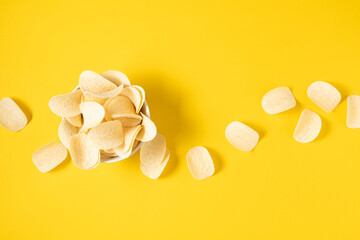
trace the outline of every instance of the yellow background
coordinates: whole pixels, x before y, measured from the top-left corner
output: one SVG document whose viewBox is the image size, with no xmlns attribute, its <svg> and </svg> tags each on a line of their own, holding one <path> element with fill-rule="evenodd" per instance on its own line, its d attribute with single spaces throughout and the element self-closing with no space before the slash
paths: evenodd
<svg viewBox="0 0 360 240">
<path fill-rule="evenodd" d="M 0 0 L 0 97 L 13 97 L 32 119 L 26 128 L 15 134 L 0 127 L 0 239 L 266 239 L 360 239 L 360 171 L 359 130 L 346 128 L 346 97 L 351 94 L 360 94 L 360 38 L 360 1 L 352 1 L 202 1 L 28 1 Z M 69 92 L 76 86 L 80 72 L 86 70 L 101 72 L 111 69 L 119 70 L 127 74 L 132 82 L 145 88 L 152 116 L 158 127 L 159 132 L 165 135 L 172 158 L 159 180 L 148 179 L 140 171 L 138 154 L 125 161 L 109 164 L 102 164 L 94 170 L 84 171 L 75 167 L 69 159 L 48 174 L 40 173 L 32 163 L 31 156 L 35 150 L 46 143 L 58 140 L 57 129 L 60 119 L 50 111 L 47 104 L 50 97 Z M 332 113 L 326 113 L 309 100 L 306 94 L 307 87 L 316 80 L 328 81 L 340 90 L 344 99 Z M 216 175 L 203 181 L 195 181 L 188 170 L 185 157 L 188 150 L 197 145 L 208 147 L 216 166 Z M 224 138 L 226 125 L 235 120 L 244 122 L 260 133 L 260 140 L 254 151 L 245 153 L 234 148 Z M 295 109 L 276 115 L 266 115 L 261 106 L 261 98 L 269 89 L 285 85 L 291 88 L 298 102 Z M 292 137 L 299 115 L 304 107 L 314 111 L 322 117 L 323 127 L 319 136 L 313 143 L 299 144 Z"/>
</svg>

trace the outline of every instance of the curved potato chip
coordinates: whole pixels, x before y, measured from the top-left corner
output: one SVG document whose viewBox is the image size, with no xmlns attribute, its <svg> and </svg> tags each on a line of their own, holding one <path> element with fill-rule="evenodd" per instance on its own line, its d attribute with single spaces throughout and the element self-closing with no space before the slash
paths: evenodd
<svg viewBox="0 0 360 240">
<path fill-rule="evenodd" d="M 153 166 L 160 165 L 164 158 L 166 149 L 166 141 L 164 137 L 164 136 L 159 133 L 158 132 L 154 139 L 148 142 L 145 142 L 142 146 L 140 150 L 140 159 L 141 163 L 146 164 Z"/>
<path fill-rule="evenodd" d="M 0 125 L 7 129 L 7 130 L 16 132 L 22 129 L 26 126 L 28 120 L 27 119 L 24 113 L 19 107 L 11 98 L 7 97 L 0 100 Z"/>
<path fill-rule="evenodd" d="M 270 114 L 275 114 L 288 110 L 296 106 L 296 101 L 293 94 L 289 88 L 287 87 L 279 87 L 274 89 L 273 89 L 266 93 L 263 98 L 262 101 L 262 106 L 265 111 L 266 112 Z"/>
<path fill-rule="evenodd" d="M 107 98 L 111 98 L 116 96 L 120 94 L 123 89 L 123 85 L 121 85 L 112 90 L 105 92 L 98 93 L 94 93 L 86 92 L 88 95 L 93 95 L 95 99 L 101 98 L 105 99 Z M 91 96 L 87 96 L 89 97 Z M 95 98 L 96 97 L 98 98 Z"/>
<path fill-rule="evenodd" d="M 144 99 L 142 99 L 141 93 L 137 88 L 133 86 L 129 86 L 129 87 L 124 88 L 121 93 L 121 95 L 125 96 L 131 100 L 131 101 L 135 107 L 136 113 L 139 113 L 142 106 L 144 102 Z"/>
<path fill-rule="evenodd" d="M 82 127 L 83 123 L 83 119 L 82 114 L 79 114 L 73 117 L 66 117 L 65 119 L 72 125 L 76 127 Z"/>
<path fill-rule="evenodd" d="M 100 160 L 100 150 L 92 145 L 89 140 L 86 134 L 84 133 L 78 133 L 80 134 L 73 135 L 70 139 L 70 154 L 75 165 L 80 168 L 85 170 L 89 170 L 94 168 L 99 164 Z"/>
<path fill-rule="evenodd" d="M 130 155 L 132 150 L 133 145 L 135 141 L 136 136 L 141 129 L 142 128 L 141 125 L 140 125 L 133 127 L 123 128 L 123 135 L 124 137 L 123 142 L 120 146 L 116 147 L 113 149 L 118 156 L 125 157 Z"/>
<path fill-rule="evenodd" d="M 57 142 L 53 142 L 45 145 L 40 148 L 32 154 L 32 159 L 35 165 L 40 171 L 44 173 L 49 171 L 53 169 L 66 159 L 67 155 L 67 151 L 63 144 Z"/>
<path fill-rule="evenodd" d="M 347 98 L 347 126 L 350 128 L 360 128 L 360 96 L 356 95 L 352 95 Z"/>
<path fill-rule="evenodd" d="M 89 92 L 85 92 L 85 90 L 83 93 L 84 99 L 85 100 L 81 102 L 95 102 L 101 104 L 99 105 L 104 105 L 104 104 L 107 100 L 106 98 L 102 98 L 95 95 Z"/>
<path fill-rule="evenodd" d="M 142 125 L 143 127 L 139 133 L 136 138 L 136 140 L 144 142 L 150 141 L 156 136 L 157 130 L 156 125 L 146 116 L 142 113 L 140 111 L 140 114 L 143 120 L 142 121 Z"/>
<path fill-rule="evenodd" d="M 128 78 L 124 73 L 114 70 L 110 70 L 99 74 L 103 77 L 112 82 L 118 86 L 119 86 L 122 84 L 126 87 L 131 85 L 131 84 Z"/>
<path fill-rule="evenodd" d="M 89 140 L 93 143 L 94 146 L 100 149 L 110 149 L 118 146 L 122 144 L 123 140 L 123 128 L 121 122 L 117 120 L 114 121 L 104 122 L 93 128 L 89 131 L 88 136 Z"/>
<path fill-rule="evenodd" d="M 81 131 L 86 131 L 90 128 L 92 128 L 96 126 L 101 123 L 104 118 L 105 114 L 105 111 L 103 107 L 99 104 L 95 102 L 84 102 L 80 104 L 81 113 L 82 113 L 84 119 L 84 123 L 82 127 Z"/>
<path fill-rule="evenodd" d="M 134 114 L 127 114 L 119 115 L 119 116 L 116 114 L 112 116 L 112 119 L 121 121 L 123 127 L 132 127 L 136 126 L 140 124 L 142 120 L 142 117 L 140 115 Z"/>
<path fill-rule="evenodd" d="M 70 140 L 71 136 L 77 134 L 79 131 L 80 130 L 76 127 L 72 125 L 65 119 L 63 119 L 59 126 L 58 131 L 59 138 L 62 144 L 68 149 L 70 148 Z"/>
<path fill-rule="evenodd" d="M 141 104 L 140 108 L 140 110 L 143 105 L 145 100 L 145 91 L 142 87 L 137 85 L 133 85 L 133 87 L 137 89 L 139 92 L 141 97 L 141 101 L 140 106 Z"/>
<path fill-rule="evenodd" d="M 142 161 L 140 164 L 140 168 L 144 175 L 152 179 L 156 179 L 160 176 L 164 169 L 167 164 L 170 157 L 170 152 L 167 148 L 165 154 L 163 161 L 158 165 L 152 165 L 151 163 L 149 164 L 145 162 L 143 163 Z"/>
<path fill-rule="evenodd" d="M 109 99 L 105 102 L 104 107 L 106 111 L 107 115 L 111 116 L 110 117 L 115 115 L 118 116 L 126 114 L 135 114 L 135 108 L 133 104 L 130 99 L 125 96 L 120 96 L 122 95 Z"/>
<path fill-rule="evenodd" d="M 117 87 L 114 83 L 110 81 L 98 74 L 92 71 L 83 71 L 80 76 L 79 83 L 80 88 L 85 92 L 96 93 L 100 93 L 109 91 L 114 89 Z"/>
<path fill-rule="evenodd" d="M 225 136 L 226 138 L 229 142 L 231 144 L 236 148 L 243 151 L 251 151 L 257 144 L 259 139 L 259 135 L 256 131 L 241 122 L 235 121 L 228 125 L 225 132 Z"/>
<path fill-rule="evenodd" d="M 81 113 L 80 110 L 80 106 L 79 108 L 81 101 L 82 93 L 80 90 L 76 90 L 76 91 L 66 94 L 56 96 L 52 97 L 49 101 L 49 106 L 52 112 L 61 117 L 72 117 L 77 115 Z"/>
<path fill-rule="evenodd" d="M 214 165 L 211 157 L 207 149 L 201 146 L 197 146 L 189 150 L 186 156 L 189 170 L 193 177 L 197 180 L 202 180 L 207 178 L 213 175 L 215 171 Z"/>
<path fill-rule="evenodd" d="M 320 81 L 316 81 L 310 85 L 307 91 L 307 93 L 309 97 L 312 101 L 326 112 L 330 112 L 334 110 L 341 100 L 341 95 L 339 91 L 333 86 L 330 84 L 326 82 Z"/>
<path fill-rule="evenodd" d="M 301 115 L 297 125 L 293 136 L 296 141 L 303 143 L 307 143 L 313 141 L 318 135 L 321 129 L 322 124 L 321 119 L 316 113 L 306 109 L 301 113 Z"/>
</svg>

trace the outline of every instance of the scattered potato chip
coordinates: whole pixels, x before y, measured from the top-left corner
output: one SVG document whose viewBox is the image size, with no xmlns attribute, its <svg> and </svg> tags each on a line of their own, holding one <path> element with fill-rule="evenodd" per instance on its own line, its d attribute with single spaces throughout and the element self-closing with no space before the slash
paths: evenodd
<svg viewBox="0 0 360 240">
<path fill-rule="evenodd" d="M 111 116 L 110 117 L 114 116 L 118 117 L 122 115 L 129 114 L 135 114 L 135 108 L 133 104 L 130 99 L 125 96 L 117 96 L 113 98 L 108 99 L 104 105 L 107 115 Z"/>
<path fill-rule="evenodd" d="M 134 114 L 124 114 L 119 116 L 118 118 L 116 114 L 112 116 L 112 119 L 121 121 L 123 127 L 133 127 L 139 125 L 140 125 L 141 121 L 142 121 L 142 117 L 140 115 Z"/>
<path fill-rule="evenodd" d="M 26 126 L 28 120 L 27 119 L 24 113 L 19 107 L 11 98 L 7 97 L 0 100 L 0 125 L 7 129 L 7 130 L 16 132 L 22 129 Z"/>
<path fill-rule="evenodd" d="M 92 71 L 83 71 L 80 76 L 79 83 L 80 88 L 85 92 L 96 93 L 100 93 L 107 92 L 116 88 L 117 87 L 114 83 L 110 81 L 98 74 Z"/>
<path fill-rule="evenodd" d="M 310 85 L 307 91 L 307 93 L 310 99 L 321 108 L 325 111 L 329 112 L 333 111 L 340 102 L 341 100 L 341 95 L 339 91 L 333 86 L 330 84 L 326 82 L 320 81 L 316 81 Z"/>
<path fill-rule="evenodd" d="M 294 139 L 299 142 L 303 143 L 307 143 L 313 141 L 318 135 L 321 129 L 322 124 L 321 119 L 316 113 L 306 109 L 302 112 L 294 133 Z"/>
<path fill-rule="evenodd" d="M 265 111 L 266 112 L 270 114 L 276 114 L 282 112 L 283 112 L 292 108 L 296 106 L 296 101 L 293 94 L 289 88 L 287 87 L 280 87 L 273 89 L 266 93 L 264 96 L 262 100 L 262 106 Z"/>
<path fill-rule="evenodd" d="M 121 72 L 114 70 L 111 70 L 101 73 L 101 76 L 112 82 L 118 86 L 119 86 L 122 84 L 126 87 L 130 86 L 131 84 L 127 76 Z"/>
<path fill-rule="evenodd" d="M 73 135 L 70 139 L 70 154 L 75 165 L 80 168 L 85 170 L 89 170 L 94 168 L 99 164 L 100 160 L 100 150 L 92 145 L 88 138 L 87 134 L 83 133 Z"/>
<path fill-rule="evenodd" d="M 101 123 L 104 118 L 105 114 L 105 111 L 103 107 L 99 104 L 95 102 L 84 102 L 80 104 L 81 113 L 82 113 L 84 119 L 84 123 L 82 127 L 81 131 L 86 131 L 90 128 L 96 127 L 97 125 Z"/>
<path fill-rule="evenodd" d="M 49 106 L 52 112 L 61 117 L 72 117 L 77 115 L 81 113 L 80 111 L 80 107 L 79 107 L 81 102 L 82 92 L 79 90 L 74 90 L 76 91 L 66 94 L 60 95 L 53 97 L 49 100 Z"/>
<path fill-rule="evenodd" d="M 121 85 L 112 90 L 105 92 L 98 93 L 94 93 L 86 92 L 87 94 L 92 95 L 98 98 L 111 98 L 116 96 L 120 94 L 123 89 L 123 85 Z"/>
<path fill-rule="evenodd" d="M 202 180 L 207 178 L 213 175 L 215 171 L 214 165 L 211 157 L 207 149 L 201 146 L 197 146 L 189 150 L 186 157 L 187 159 L 188 167 L 193 177 L 197 180 Z"/>
<path fill-rule="evenodd" d="M 360 96 L 356 95 L 352 95 L 347 98 L 347 126 L 350 128 L 360 128 Z"/>
<path fill-rule="evenodd" d="M 113 121 L 110 121 L 102 123 L 99 125 L 93 128 L 89 131 L 88 136 L 89 140 L 93 143 L 94 146 L 100 149 L 111 149 L 118 146 L 122 144 L 123 140 L 123 128 L 121 122 L 117 120 Z"/>
<path fill-rule="evenodd" d="M 146 116 L 142 113 L 140 111 L 140 114 L 142 118 L 142 125 L 143 127 L 139 133 L 136 138 L 139 141 L 146 142 L 150 141 L 155 137 L 157 133 L 157 129 L 155 124 Z"/>
<path fill-rule="evenodd" d="M 144 101 L 143 100 L 141 94 L 142 93 L 138 90 L 139 89 L 133 86 L 129 86 L 131 87 L 124 88 L 122 92 L 121 91 L 121 95 L 125 96 L 130 99 L 133 104 L 135 107 L 136 113 L 139 113 Z"/>
<path fill-rule="evenodd" d="M 152 165 L 151 163 L 149 164 L 146 162 L 141 162 L 140 164 L 140 168 L 144 175 L 152 179 L 156 179 L 160 176 L 164 169 L 167 164 L 170 157 L 170 152 L 167 148 L 165 154 L 163 161 L 158 165 Z"/>
<path fill-rule="evenodd" d="M 83 119 L 82 114 L 79 114 L 73 117 L 66 117 L 65 119 L 72 125 L 76 127 L 82 127 L 83 123 Z"/>
<path fill-rule="evenodd" d="M 225 132 L 225 136 L 228 141 L 236 148 L 243 151 L 251 151 L 257 144 L 259 139 L 259 135 L 256 131 L 244 124 L 240 122 L 234 121 L 228 125 Z"/>
<path fill-rule="evenodd" d="M 66 159 L 67 155 L 67 151 L 63 144 L 57 142 L 53 142 L 45 145 L 40 148 L 32 154 L 32 159 L 36 167 L 43 173 L 48 172 L 53 169 Z"/>
<path fill-rule="evenodd" d="M 72 125 L 65 119 L 63 119 L 59 126 L 58 131 L 59 138 L 62 144 L 68 149 L 70 148 L 70 140 L 71 136 L 76 134 L 79 132 L 79 128 L 76 127 Z"/>
<path fill-rule="evenodd" d="M 141 163 L 153 166 L 160 165 L 164 158 L 166 149 L 166 141 L 164 137 L 164 136 L 159 133 L 158 132 L 154 139 L 148 142 L 145 142 L 142 146 L 140 150 L 140 159 Z"/>
<path fill-rule="evenodd" d="M 135 141 L 135 139 L 142 127 L 143 126 L 139 125 L 134 127 L 123 128 L 123 134 L 124 136 L 123 143 L 119 146 L 115 148 L 114 149 L 115 153 L 120 156 L 124 157 L 124 155 L 127 156 L 131 154 L 132 148 Z"/>
</svg>

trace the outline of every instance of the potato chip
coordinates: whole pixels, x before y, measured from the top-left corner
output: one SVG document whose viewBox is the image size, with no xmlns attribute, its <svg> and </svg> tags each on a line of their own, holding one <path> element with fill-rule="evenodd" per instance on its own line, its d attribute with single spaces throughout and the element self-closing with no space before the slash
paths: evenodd
<svg viewBox="0 0 360 240">
<path fill-rule="evenodd" d="M 122 95 L 109 99 L 105 102 L 104 107 L 106 111 L 107 115 L 111 116 L 111 117 L 115 115 L 117 117 L 127 114 L 135 114 L 135 108 L 133 104 L 130 99 L 125 96 L 120 96 Z"/>
<path fill-rule="evenodd" d="M 117 155 L 124 157 L 124 155 L 128 157 L 131 153 L 133 145 L 135 141 L 135 139 L 138 133 L 141 129 L 142 128 L 139 124 L 139 126 L 124 128 L 123 129 L 123 137 L 124 135 L 123 143 L 119 146 L 113 149 Z"/>
<path fill-rule="evenodd" d="M 143 120 L 142 121 L 142 125 L 143 127 L 135 139 L 143 142 L 147 142 L 150 141 L 156 136 L 157 130 L 156 125 L 146 116 L 142 113 L 140 111 L 140 114 Z"/>
<path fill-rule="evenodd" d="M 153 166 L 160 165 L 164 158 L 166 149 L 166 141 L 163 135 L 162 135 L 158 133 L 157 134 L 154 139 L 148 142 L 145 142 L 142 146 L 140 150 L 140 159 L 141 163 Z"/>
<path fill-rule="evenodd" d="M 131 100 L 131 101 L 135 107 L 136 113 L 139 113 L 142 106 L 144 102 L 144 99 L 142 99 L 141 92 L 138 90 L 139 89 L 133 86 L 129 86 L 131 87 L 127 87 L 122 90 L 121 95 L 125 96 Z"/>
<path fill-rule="evenodd" d="M 107 100 L 106 98 L 102 98 L 95 95 L 89 92 L 84 92 L 83 91 L 84 101 L 81 101 L 83 102 L 85 101 L 86 102 L 95 102 L 101 104 L 99 105 L 104 105 L 104 104 Z"/>
<path fill-rule="evenodd" d="M 49 101 L 49 106 L 52 112 L 61 117 L 72 117 L 77 115 L 81 113 L 80 108 L 82 93 L 80 90 L 76 90 L 76 91 L 66 94 L 56 96 L 52 97 Z"/>
<path fill-rule="evenodd" d="M 256 131 L 241 122 L 235 121 L 228 125 L 225 132 L 225 136 L 226 138 L 229 142 L 231 144 L 236 148 L 245 152 L 250 151 L 257 145 L 259 139 L 259 135 Z"/>
<path fill-rule="evenodd" d="M 118 86 L 119 86 L 122 84 L 126 87 L 131 85 L 131 84 L 127 76 L 121 72 L 114 70 L 110 70 L 99 74 L 103 77 L 112 82 Z"/>
<path fill-rule="evenodd" d="M 133 87 L 137 89 L 139 92 L 141 97 L 140 108 L 140 110 L 143 105 L 145 101 L 145 91 L 142 87 L 137 85 L 133 85 Z"/>
<path fill-rule="evenodd" d="M 186 157 L 187 159 L 188 167 L 193 177 L 197 180 L 202 180 L 207 178 L 213 175 L 215 171 L 214 165 L 211 157 L 207 149 L 201 146 L 197 146 L 189 150 Z"/>
<path fill-rule="evenodd" d="M 142 161 L 140 164 L 140 168 L 144 175 L 152 179 L 156 179 L 160 176 L 164 169 L 167 164 L 170 157 L 170 152 L 167 148 L 165 154 L 163 161 L 158 165 L 147 164 L 146 162 L 143 163 Z"/>
<path fill-rule="evenodd" d="M 347 98 L 347 126 L 350 128 L 360 128 L 360 96 L 356 95 L 352 95 Z"/>
<path fill-rule="evenodd" d="M 63 144 L 57 142 L 53 142 L 45 145 L 40 148 L 32 154 L 32 159 L 36 167 L 43 173 L 48 172 L 53 169 L 66 159 L 67 155 L 67 151 Z"/>
<path fill-rule="evenodd" d="M 103 107 L 99 104 L 95 102 L 84 102 L 80 104 L 81 113 L 82 113 L 84 119 L 84 123 L 82 127 L 81 131 L 86 131 L 90 128 L 96 127 L 97 125 L 101 123 L 104 118 L 105 114 L 105 111 Z"/>
<path fill-rule="evenodd" d="M 7 97 L 0 100 L 0 125 L 2 126 L 6 129 L 14 132 L 18 131 L 22 129 L 26 126 L 28 120 L 27 119 L 24 113 L 19 107 L 11 98 Z"/>
<path fill-rule="evenodd" d="M 70 124 L 76 127 L 82 127 L 83 123 L 83 119 L 82 114 L 79 114 L 73 117 L 69 117 L 65 118 Z"/>
<path fill-rule="evenodd" d="M 78 133 L 80 134 L 73 135 L 70 139 L 70 154 L 75 165 L 80 168 L 85 170 L 89 170 L 94 168 L 99 164 L 100 160 L 100 150 L 92 145 L 88 138 L 87 134 L 83 133 Z"/>
<path fill-rule="evenodd" d="M 79 83 L 80 88 L 85 92 L 96 93 L 100 93 L 107 92 L 116 88 L 117 87 L 114 83 L 110 81 L 98 74 L 92 71 L 83 71 L 80 76 Z"/>
<path fill-rule="evenodd" d="M 280 87 L 273 89 L 266 93 L 264 96 L 262 100 L 262 106 L 265 111 L 266 112 L 270 114 L 276 114 L 282 112 L 283 112 L 292 108 L 296 106 L 296 101 L 293 94 L 289 88 L 287 87 Z"/>
<path fill-rule="evenodd" d="M 116 113 L 115 115 L 112 116 L 112 119 L 121 121 L 123 127 L 133 127 L 139 125 L 140 125 L 141 121 L 142 121 L 142 117 L 140 115 L 134 114 L 127 114 L 119 115 L 119 118 Z"/>
<path fill-rule="evenodd" d="M 303 143 L 307 143 L 313 141 L 318 135 L 321 129 L 322 124 L 321 119 L 316 113 L 309 110 L 305 109 L 302 113 L 299 120 L 297 125 L 293 136 L 296 141 Z"/>
<path fill-rule="evenodd" d="M 123 89 L 123 85 L 121 85 L 112 90 L 105 92 L 98 93 L 94 93 L 86 92 L 86 94 L 90 95 L 94 95 L 90 97 L 93 97 L 96 99 L 101 98 L 111 98 L 116 96 L 120 94 Z M 87 96 L 89 97 L 91 96 Z"/>
<path fill-rule="evenodd" d="M 320 81 L 316 81 L 310 85 L 307 91 L 307 93 L 309 97 L 312 101 L 326 112 L 330 112 L 334 110 L 341 100 L 341 95 L 339 91 L 333 86 L 330 84 L 326 82 Z"/>
<path fill-rule="evenodd" d="M 123 128 L 121 122 L 117 120 L 113 121 L 110 121 L 102 123 L 99 125 L 93 128 L 89 131 L 88 136 L 89 140 L 93 143 L 94 146 L 100 149 L 110 149 L 118 146 L 122 144 L 123 140 Z"/>
<path fill-rule="evenodd" d="M 62 144 L 68 149 L 70 148 L 70 140 L 71 136 L 76 134 L 79 132 L 79 128 L 72 125 L 65 119 L 63 119 L 59 126 L 58 131 L 59 138 Z"/>
</svg>

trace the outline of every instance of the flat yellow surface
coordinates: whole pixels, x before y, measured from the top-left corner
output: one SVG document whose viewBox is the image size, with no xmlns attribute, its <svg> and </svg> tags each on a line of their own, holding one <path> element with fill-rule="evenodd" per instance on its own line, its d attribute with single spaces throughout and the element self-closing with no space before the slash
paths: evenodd
<svg viewBox="0 0 360 240">
<path fill-rule="evenodd" d="M 0 97 L 13 97 L 32 119 L 27 127 L 18 133 L 9 132 L 0 127 L 0 239 L 257 239 L 291 240 L 298 239 L 359 239 L 360 195 L 360 130 L 346 128 L 346 97 L 351 94 L 360 94 L 360 1 L 354 1 L 191 1 L 33 1 L 0 0 Z M 58 140 L 57 129 L 60 119 L 48 109 L 48 101 L 52 96 L 69 92 L 76 86 L 81 70 L 92 70 L 100 73 L 110 69 L 119 70 L 127 74 L 133 83 L 144 86 L 152 117 L 166 140 L 172 155 L 163 175 L 157 180 L 148 179 L 140 171 L 138 154 L 122 162 L 101 165 L 94 170 L 84 171 L 79 169 L 68 159 L 56 169 L 46 174 L 40 173 L 32 163 L 31 156 L 35 150 L 46 143 Z M 325 113 L 306 96 L 306 88 L 315 80 L 327 81 L 339 89 L 343 97 L 342 102 L 332 113 Z M 226 140 L 224 134 L 226 126 L 235 120 L 244 122 L 260 133 L 260 140 L 254 151 L 245 153 L 234 148 Z M 194 180 L 188 169 L 185 156 L 189 148 L 200 145 L 209 149 L 215 163 L 216 175 L 203 181 Z M 266 115 L 261 106 L 261 98 L 269 89 L 285 85 L 291 88 L 297 100 L 296 108 L 277 115 Z M 301 112 L 304 107 L 317 112 L 323 120 L 323 128 L 318 138 L 312 143 L 302 144 L 295 141 L 292 135 Z"/>
</svg>

